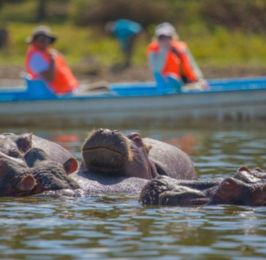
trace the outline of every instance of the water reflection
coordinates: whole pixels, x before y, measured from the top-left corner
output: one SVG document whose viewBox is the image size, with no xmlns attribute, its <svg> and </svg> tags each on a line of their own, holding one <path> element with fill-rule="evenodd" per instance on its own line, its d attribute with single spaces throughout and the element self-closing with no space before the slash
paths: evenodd
<svg viewBox="0 0 266 260">
<path fill-rule="evenodd" d="M 35 197 L 25 198 L 0 198 L 0 258 L 5 259 L 16 259 L 74 258 L 83 259 L 124 258 L 173 259 L 184 258 L 209 259 L 227 259 L 244 257 L 248 258 L 266 258 L 265 240 L 266 234 L 266 207 L 255 208 L 231 206 L 227 205 L 189 208 L 184 207 L 146 208 L 141 207 L 134 196 L 105 196 L 100 197 L 47 199 Z M 167 140 L 175 145 L 186 135 L 195 137 L 196 142 L 192 142 L 191 156 L 202 178 L 208 178 L 232 174 L 241 165 L 258 166 L 265 168 L 266 155 L 265 151 L 266 141 L 264 132 L 250 131 L 232 131 L 174 130 L 162 131 L 158 129 L 143 129 L 140 133 L 144 136 L 158 137 L 162 140 Z M 79 156 L 79 148 L 88 132 L 87 130 L 41 130 L 33 130 L 33 132 L 44 137 L 59 142 Z M 124 132 L 131 132 L 129 128 Z"/>
<path fill-rule="evenodd" d="M 257 209 L 227 206 L 195 208 L 141 208 L 133 198 L 110 197 L 107 201 L 96 198 L 83 198 L 76 200 L 47 200 L 21 199 L 17 201 L 2 201 L 5 205 L 5 214 L 1 211 L 1 234 L 6 234 L 1 240 L 2 257 L 10 255 L 15 256 L 25 255 L 30 256 L 71 256 L 80 258 L 93 257 L 101 258 L 114 257 L 135 257 L 186 256 L 195 257 L 199 255 L 204 256 L 217 256 L 223 252 L 222 256 L 241 256 L 250 254 L 260 256 L 266 253 L 264 249 L 265 239 L 265 211 L 261 208 Z"/>
</svg>

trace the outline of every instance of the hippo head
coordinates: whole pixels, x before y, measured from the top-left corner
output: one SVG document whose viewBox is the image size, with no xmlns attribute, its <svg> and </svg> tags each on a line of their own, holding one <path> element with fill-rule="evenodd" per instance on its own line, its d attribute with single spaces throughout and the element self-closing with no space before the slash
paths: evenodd
<svg viewBox="0 0 266 260">
<path fill-rule="evenodd" d="M 170 182 L 164 181 L 168 179 L 164 177 L 160 178 L 154 179 L 148 182 L 141 191 L 139 200 L 141 204 L 146 205 L 161 205 L 161 194 L 170 190 L 174 189 L 176 187 L 172 187 L 175 186 Z M 170 183 L 170 188 L 169 186 Z"/>
<path fill-rule="evenodd" d="M 54 161 L 46 160 L 47 158 L 42 150 L 39 150 L 39 154 L 42 156 L 37 156 L 35 160 L 29 160 L 33 163 L 31 168 L 27 163 L 28 158 L 32 158 L 31 153 L 38 154 L 35 147 L 33 151 L 29 150 L 26 154 L 24 162 L 19 159 L 15 159 L 12 157 L 4 154 L 0 154 L 0 176 L 0 196 L 24 196 L 36 194 L 41 193 L 45 191 L 54 191 L 64 189 L 77 189 L 79 186 L 72 179 L 68 177 L 65 170 L 65 166 L 59 163 Z"/>
<path fill-rule="evenodd" d="M 133 133 L 127 136 L 118 131 L 112 131 L 108 129 L 99 129 L 92 132 L 88 137 L 82 147 L 82 155 L 85 166 L 90 171 L 97 173 L 121 175 L 131 177 L 137 177 L 149 179 L 155 175 L 155 168 L 152 163 L 148 158 L 149 148 L 143 143 L 142 139 L 138 133 Z"/>
<path fill-rule="evenodd" d="M 239 205 L 262 206 L 266 206 L 266 173 L 262 170 L 258 168 L 250 169 L 244 165 L 243 167 L 239 168 L 237 172 L 234 176 L 229 178 L 225 178 L 218 187 L 214 195 L 211 200 L 211 204 L 235 204 Z"/>
<path fill-rule="evenodd" d="M 166 176 L 162 176 L 149 181 L 143 188 L 140 194 L 140 202 L 144 205 L 157 205 L 180 206 L 214 204 L 231 204 L 238 205 L 261 206 L 266 206 L 266 172 L 258 168 L 250 169 L 246 167 L 241 167 L 232 177 L 228 177 L 221 180 L 214 181 L 211 185 L 203 185 L 205 181 L 176 181 L 173 179 Z"/>
<path fill-rule="evenodd" d="M 61 164 L 64 169 L 66 175 L 67 174 L 68 175 L 76 171 L 78 167 L 78 163 L 76 159 L 72 157 L 68 158 L 67 160 L 62 163 L 57 161 L 52 161 L 47 153 L 43 150 L 39 148 L 32 148 L 24 154 L 24 160 L 26 163 L 28 167 L 33 167 L 39 163 L 40 162 L 47 161 L 52 162 L 55 164 Z"/>
<path fill-rule="evenodd" d="M 27 153 L 27 162 L 28 166 L 40 157 L 39 159 L 44 160 L 49 160 L 57 162 L 62 164 L 65 168 L 67 175 L 77 170 L 78 166 L 77 160 L 72 156 L 72 154 L 59 145 L 57 144 L 36 136 L 30 133 L 24 133 L 19 135 L 12 133 L 4 133 L 0 135 L 0 157 L 7 156 L 14 161 L 14 159 L 20 160 L 24 160 Z M 37 153 L 34 153 L 36 147 L 37 149 Z M 29 149 L 32 152 L 28 153 Z M 43 153 L 40 152 L 42 149 Z M 45 158 L 43 157 L 45 153 Z"/>
<path fill-rule="evenodd" d="M 161 176 L 156 178 L 149 181 L 143 188 L 140 194 L 139 201 L 142 205 L 157 205 L 180 206 L 201 205 L 207 203 L 208 199 L 204 193 L 198 190 L 188 187 L 180 185 L 171 178 L 167 176 Z"/>
</svg>

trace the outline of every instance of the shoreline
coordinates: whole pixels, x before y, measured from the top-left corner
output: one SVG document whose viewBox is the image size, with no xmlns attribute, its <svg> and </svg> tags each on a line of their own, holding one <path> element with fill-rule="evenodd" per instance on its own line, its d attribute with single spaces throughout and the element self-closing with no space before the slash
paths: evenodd
<svg viewBox="0 0 266 260">
<path fill-rule="evenodd" d="M 117 72 L 111 72 L 111 70 L 107 68 L 103 68 L 96 72 L 87 71 L 87 73 L 77 70 L 73 65 L 73 71 L 77 78 L 83 83 L 91 83 L 103 81 L 106 82 L 117 82 L 140 81 L 151 81 L 153 80 L 151 72 L 147 66 L 133 66 L 124 70 Z M 266 76 L 266 67 L 260 66 L 235 66 L 220 68 L 222 67 L 208 66 L 204 66 L 201 68 L 206 79 L 224 78 L 243 77 L 247 77 Z M 0 65 L 0 87 L 11 86 L 17 86 L 23 84 L 23 73 L 24 75 L 23 67 L 21 66 Z"/>
</svg>

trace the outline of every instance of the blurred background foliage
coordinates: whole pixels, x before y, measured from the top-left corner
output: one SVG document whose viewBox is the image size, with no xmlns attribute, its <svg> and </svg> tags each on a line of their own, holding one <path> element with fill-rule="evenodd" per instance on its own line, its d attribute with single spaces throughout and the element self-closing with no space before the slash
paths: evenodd
<svg viewBox="0 0 266 260">
<path fill-rule="evenodd" d="M 222 26 L 230 30 L 240 30 L 244 32 L 264 32 L 266 25 L 266 0 L 260 0 L 195 0 L 133 0 L 56 0 L 0 0 L 0 22 L 10 21 L 24 23 L 31 23 L 43 21 L 51 23 L 62 23 L 69 22 L 78 25 L 86 26 L 91 25 L 103 25 L 108 21 L 117 19 L 122 17 L 135 20 L 141 23 L 145 28 L 151 25 L 167 20 L 170 22 L 184 26 L 194 24 L 199 22 L 210 30 L 214 30 L 216 26 Z"/>
<path fill-rule="evenodd" d="M 186 41 L 200 65 L 220 66 L 237 65 L 247 65 L 266 66 L 266 50 L 265 46 L 266 38 L 265 32 L 266 24 L 266 0 L 182 0 L 74 0 L 0 0 L 0 28 L 6 28 L 9 36 L 7 47 L 0 50 L 0 64 L 23 64 L 26 47 L 25 39 L 37 24 L 48 24 L 59 37 L 56 47 L 64 53 L 71 64 L 83 69 L 85 63 L 87 67 L 108 66 L 115 60 L 120 59 L 120 52 L 115 40 L 104 33 L 103 27 L 106 22 L 122 18 L 132 19 L 142 24 L 146 32 L 138 39 L 134 61 L 134 65 L 142 65 L 146 63 L 145 49 L 153 34 L 154 25 L 164 21 L 169 21 L 175 26 L 181 38 Z"/>
</svg>

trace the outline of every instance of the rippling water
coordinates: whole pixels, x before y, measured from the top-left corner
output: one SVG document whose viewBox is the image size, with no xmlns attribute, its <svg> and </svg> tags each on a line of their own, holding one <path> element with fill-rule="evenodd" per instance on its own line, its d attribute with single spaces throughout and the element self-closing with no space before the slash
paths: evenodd
<svg viewBox="0 0 266 260">
<path fill-rule="evenodd" d="M 105 195 L 100 197 L 47 199 L 43 198 L 1 198 L 0 209 L 0 259 L 89 259 L 102 259 L 106 258 L 133 259 L 139 258 L 154 259 L 237 259 L 266 258 L 265 242 L 266 238 L 266 207 L 257 208 L 233 206 L 228 205 L 193 208 L 164 207 L 144 208 L 138 204 L 136 197 L 128 196 L 109 196 Z M 217 130 L 185 129 L 171 130 L 149 129 L 141 131 L 142 135 L 160 139 L 181 147 L 188 152 L 194 161 L 201 178 L 208 178 L 229 175 L 235 172 L 238 167 L 242 165 L 266 167 L 266 134 L 264 129 L 256 130 Z M 87 130 L 52 130 L 38 129 L 32 131 L 41 136 L 59 142 L 73 152 L 79 157 L 79 147 L 87 134 Z M 24 129 L 5 129 L 1 131 L 14 131 L 18 133 Z M 125 133 L 132 131 L 126 128 Z"/>
</svg>

